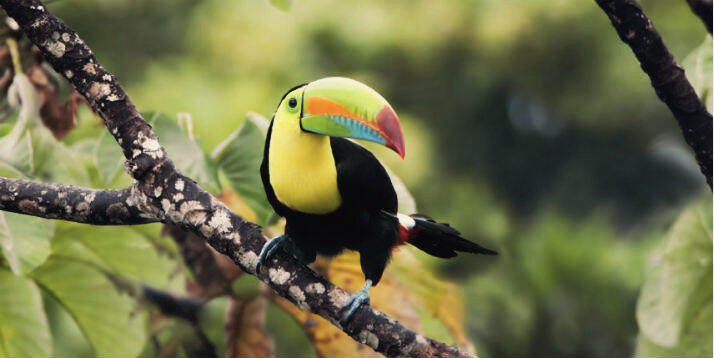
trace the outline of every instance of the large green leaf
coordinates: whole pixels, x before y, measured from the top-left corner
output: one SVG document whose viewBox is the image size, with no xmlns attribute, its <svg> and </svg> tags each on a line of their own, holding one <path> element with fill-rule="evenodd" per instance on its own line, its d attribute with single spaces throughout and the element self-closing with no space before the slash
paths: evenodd
<svg viewBox="0 0 714 358">
<path fill-rule="evenodd" d="M 258 219 L 258 223 L 264 225 L 270 224 L 268 221 L 273 211 L 267 200 L 260 175 L 260 167 L 263 156 L 265 133 L 260 127 L 267 127 L 267 119 L 255 114 L 250 114 L 240 127 L 214 149 L 211 156 L 215 159 L 220 169 L 225 175 L 230 185 L 247 203 L 255 213 Z"/>
<path fill-rule="evenodd" d="M 3 254 L 10 265 L 10 267 L 15 274 L 24 274 L 29 272 L 44 262 L 50 253 L 50 240 L 53 235 L 55 226 L 54 221 L 30 216 L 0 211 L 0 243 Z"/>
<path fill-rule="evenodd" d="M 181 277 L 175 274 L 177 263 L 173 261 L 166 255 L 158 253 L 154 245 L 148 240 L 146 236 L 129 227 L 93 226 L 70 223 L 60 223 L 56 234 L 52 241 L 52 251 L 53 255 L 84 261 L 112 273 L 137 279 L 152 286 L 164 288 L 170 287 L 180 289 Z"/>
<path fill-rule="evenodd" d="M 119 292 L 110 280 L 103 274 L 91 266 L 80 262 L 57 258 L 52 258 L 31 273 L 32 277 L 61 303 L 76 321 L 95 350 L 96 356 L 117 357 L 135 357 L 140 353 L 144 345 L 145 335 L 144 318 L 134 312 L 134 301 L 127 295 Z"/>
<path fill-rule="evenodd" d="M 697 205 L 687 208 L 678 219 L 668 234 L 663 248 L 653 256 L 637 305 L 637 319 L 641 332 L 641 343 L 638 352 L 641 356 L 649 356 L 656 346 L 664 349 L 681 350 L 685 352 L 708 352 L 705 356 L 711 356 L 712 350 L 712 203 L 710 198 Z M 700 355 L 686 355 L 694 358 Z"/>
<path fill-rule="evenodd" d="M 94 162 L 101 179 L 106 186 L 110 185 L 121 171 L 124 158 L 123 154 L 114 137 L 106 131 L 103 131 L 97 141 L 94 151 Z"/>
<path fill-rule="evenodd" d="M 146 114 L 144 118 L 148 118 L 161 143 L 179 170 L 185 175 L 195 180 L 205 189 L 216 194 L 221 188 L 218 179 L 216 166 L 212 159 L 205 154 L 199 144 L 189 138 L 182 130 L 177 121 L 171 119 L 160 113 Z"/>
<path fill-rule="evenodd" d="M 5 357 L 29 358 L 40 357 L 49 357 L 52 352 L 52 340 L 49 327 L 43 306 L 39 288 L 28 278 L 17 276 L 6 270 L 0 268 L 0 309 L 0 356 Z"/>
</svg>

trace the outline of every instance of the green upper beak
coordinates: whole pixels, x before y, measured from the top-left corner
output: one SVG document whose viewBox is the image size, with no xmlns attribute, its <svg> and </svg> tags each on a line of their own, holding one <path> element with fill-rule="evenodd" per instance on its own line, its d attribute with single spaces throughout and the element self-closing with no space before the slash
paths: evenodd
<svg viewBox="0 0 714 358">
<path fill-rule="evenodd" d="M 404 159 L 405 153 L 404 137 L 398 117 L 390 105 L 381 95 L 371 88 L 355 80 L 339 77 L 329 77 L 312 82 L 304 87 L 300 123 L 303 130 L 324 135 L 339 137 L 347 137 L 366 140 L 382 144 L 393 150 Z"/>
</svg>

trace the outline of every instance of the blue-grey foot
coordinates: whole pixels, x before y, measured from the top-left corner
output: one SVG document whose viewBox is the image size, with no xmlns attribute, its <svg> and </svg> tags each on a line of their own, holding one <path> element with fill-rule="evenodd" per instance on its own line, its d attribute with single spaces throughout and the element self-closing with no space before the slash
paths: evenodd
<svg viewBox="0 0 714 358">
<path fill-rule="evenodd" d="M 347 310 L 346 312 L 340 321 L 343 325 L 347 323 L 358 308 L 363 304 L 370 305 L 370 299 L 369 290 L 372 285 L 372 280 L 367 279 L 363 288 L 356 292 L 351 296 L 349 300 L 341 309 L 341 311 Z"/>
<path fill-rule="evenodd" d="M 267 242 L 263 247 L 260 253 L 257 261 L 255 273 L 260 273 L 260 269 L 264 262 L 267 262 L 279 247 L 284 246 L 289 243 L 289 238 L 285 235 L 281 235 Z"/>
</svg>

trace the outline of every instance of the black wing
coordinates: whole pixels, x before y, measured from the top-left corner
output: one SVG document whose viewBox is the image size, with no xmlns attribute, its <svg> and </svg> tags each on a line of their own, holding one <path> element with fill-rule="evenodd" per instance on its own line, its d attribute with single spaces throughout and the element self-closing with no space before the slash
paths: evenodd
<svg viewBox="0 0 714 358">
<path fill-rule="evenodd" d="M 338 187 L 344 204 L 347 208 L 364 209 L 376 213 L 383 210 L 396 214 L 398 205 L 397 196 L 387 172 L 375 156 L 365 148 L 356 143 L 346 139 L 331 137 L 331 146 L 336 163 Z"/>
</svg>

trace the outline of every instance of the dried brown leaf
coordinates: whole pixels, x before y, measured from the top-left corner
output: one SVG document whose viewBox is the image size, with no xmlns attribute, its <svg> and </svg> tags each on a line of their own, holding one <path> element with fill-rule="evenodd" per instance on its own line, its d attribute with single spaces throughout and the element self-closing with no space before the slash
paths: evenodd
<svg viewBox="0 0 714 358">
<path fill-rule="evenodd" d="M 265 332 L 264 327 L 267 304 L 267 300 L 263 297 L 259 297 L 246 301 L 239 301 L 235 299 L 230 300 L 226 309 L 225 321 L 226 353 L 227 357 L 242 357 L 265 358 L 272 357 L 275 350 L 274 340 Z"/>
</svg>

